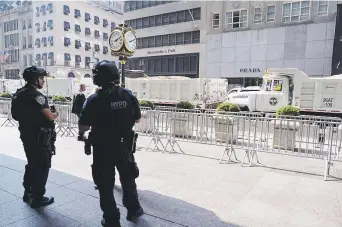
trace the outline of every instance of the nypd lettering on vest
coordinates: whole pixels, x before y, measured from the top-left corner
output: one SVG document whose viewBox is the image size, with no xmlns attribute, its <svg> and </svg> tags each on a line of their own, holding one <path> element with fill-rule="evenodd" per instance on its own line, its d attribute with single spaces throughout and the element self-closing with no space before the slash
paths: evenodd
<svg viewBox="0 0 342 227">
<path fill-rule="evenodd" d="M 117 102 L 112 102 L 111 104 L 111 108 L 115 110 L 120 109 L 125 109 L 127 106 L 127 102 L 125 101 L 115 101 Z"/>
</svg>

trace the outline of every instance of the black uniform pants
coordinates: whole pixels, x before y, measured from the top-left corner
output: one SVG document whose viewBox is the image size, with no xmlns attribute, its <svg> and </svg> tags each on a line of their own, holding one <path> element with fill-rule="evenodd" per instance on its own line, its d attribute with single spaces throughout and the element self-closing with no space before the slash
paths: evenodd
<svg viewBox="0 0 342 227">
<path fill-rule="evenodd" d="M 136 188 L 135 178 L 129 175 L 128 167 L 127 162 L 124 158 L 119 150 L 119 146 L 107 145 L 93 145 L 93 158 L 92 173 L 94 181 L 99 191 L 100 199 L 100 206 L 103 213 L 103 217 L 108 221 L 120 218 L 120 213 L 117 207 L 113 192 L 115 181 L 115 166 L 119 173 L 121 183 L 123 192 L 123 204 L 127 209 L 129 213 L 131 212 L 133 213 L 139 209 L 140 209 L 140 204 L 138 200 L 137 187 Z"/>
<path fill-rule="evenodd" d="M 28 164 L 25 167 L 25 171 L 23 181 L 23 185 L 26 190 L 32 193 L 32 197 L 35 199 L 39 199 L 45 194 L 46 190 L 45 186 L 47 182 L 50 166 L 51 168 L 51 154 L 47 152 L 44 152 L 42 148 L 39 144 L 37 138 L 32 136 L 33 135 L 27 136 L 21 136 Z"/>
</svg>

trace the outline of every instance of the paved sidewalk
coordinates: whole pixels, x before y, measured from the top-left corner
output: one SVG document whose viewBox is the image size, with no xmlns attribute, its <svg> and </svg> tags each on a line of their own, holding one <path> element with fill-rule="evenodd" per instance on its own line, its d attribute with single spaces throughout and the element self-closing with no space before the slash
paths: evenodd
<svg viewBox="0 0 342 227">
<path fill-rule="evenodd" d="M 123 226 L 146 226 L 150 227 L 167 226 L 173 227 L 180 226 L 208 227 L 233 226 L 273 226 L 294 226 L 303 227 L 307 226 L 342 227 L 342 206 L 341 181 L 337 178 L 333 178 L 329 181 L 323 181 L 324 161 L 279 155 L 260 153 L 259 158 L 262 165 L 250 168 L 242 167 L 238 163 L 230 164 L 219 164 L 218 160 L 222 151 L 221 147 L 203 145 L 188 143 L 179 143 L 186 154 L 170 154 L 139 149 L 136 155 L 142 176 L 137 180 L 141 202 L 147 214 L 142 217 L 136 225 L 125 220 L 126 211 L 121 202 L 121 194 L 119 182 L 115 190 L 115 196 L 122 214 Z M 48 194 L 55 196 L 56 203 L 41 210 L 31 210 L 21 199 L 23 191 L 21 184 L 25 162 L 25 157 L 16 127 L 0 128 L 0 205 L 0 226 L 30 226 L 34 227 L 57 226 L 99 226 L 101 215 L 98 199 L 98 192 L 94 190 L 90 172 L 91 156 L 83 155 L 83 145 L 74 138 L 57 138 L 57 155 L 53 157 L 53 166 L 47 187 Z M 335 163 L 332 169 L 332 174 L 338 177 L 342 176 L 342 163 Z M 146 147 L 151 138 L 147 137 L 139 137 L 138 147 Z M 238 159 L 242 159 L 243 153 L 237 152 Z"/>
</svg>

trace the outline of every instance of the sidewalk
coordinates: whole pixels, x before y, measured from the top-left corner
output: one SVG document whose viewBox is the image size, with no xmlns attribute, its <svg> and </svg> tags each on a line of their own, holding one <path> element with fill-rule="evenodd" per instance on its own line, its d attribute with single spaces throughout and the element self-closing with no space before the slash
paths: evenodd
<svg viewBox="0 0 342 227">
<path fill-rule="evenodd" d="M 243 226 L 262 227 L 266 226 L 331 227 L 342 226 L 342 205 L 341 182 L 338 178 L 323 182 L 324 161 L 264 153 L 259 153 L 260 166 L 247 168 L 237 163 L 229 164 L 219 164 L 222 147 L 185 143 L 179 143 L 186 154 L 171 154 L 147 151 L 141 147 L 146 147 L 151 138 L 147 137 L 139 137 L 138 145 L 140 148 L 136 155 L 141 174 L 137 181 L 141 203 L 147 213 L 135 224 L 125 221 L 126 211 L 122 205 L 120 186 L 116 182 L 115 196 L 122 214 L 122 226 L 174 227 L 183 226 L 204 227 Z M 53 157 L 53 166 L 47 187 L 47 194 L 55 197 L 56 203 L 41 210 L 33 210 L 21 200 L 23 189 L 21 185 L 23 172 L 26 161 L 17 128 L 0 128 L 0 144 L 2 144 L 0 152 L 0 226 L 46 227 L 44 226 L 98 226 L 102 215 L 99 205 L 98 194 L 92 182 L 90 169 L 91 157 L 83 155 L 83 145 L 74 138 L 57 138 L 57 155 Z M 341 163 L 335 163 L 331 174 L 341 178 L 342 168 Z M 237 152 L 238 159 L 242 160 L 243 152 Z"/>
</svg>

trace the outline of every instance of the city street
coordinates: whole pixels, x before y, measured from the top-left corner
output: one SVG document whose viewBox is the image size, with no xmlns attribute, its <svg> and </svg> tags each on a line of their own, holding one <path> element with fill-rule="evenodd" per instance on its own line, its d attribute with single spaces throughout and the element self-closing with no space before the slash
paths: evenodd
<svg viewBox="0 0 342 227">
<path fill-rule="evenodd" d="M 186 154 L 172 154 L 148 151 L 142 148 L 148 146 L 150 137 L 139 137 L 137 159 L 142 174 L 137 181 L 141 203 L 147 213 L 135 224 L 125 221 L 126 209 L 122 206 L 120 185 L 116 182 L 115 195 L 122 214 L 122 226 L 205 226 L 301 226 L 342 226 L 342 202 L 341 181 L 337 178 L 330 178 L 328 182 L 323 180 L 324 161 L 264 153 L 259 153 L 260 166 L 252 167 L 241 167 L 240 163 L 219 164 L 219 159 L 223 148 L 189 143 L 179 143 Z M 85 156 L 83 152 L 83 144 L 70 137 L 57 137 L 57 155 L 53 157 L 53 166 L 47 187 L 48 195 L 53 195 L 56 202 L 52 205 L 39 210 L 33 210 L 21 200 L 23 190 L 21 185 L 25 159 L 17 128 L 3 126 L 0 130 L 0 142 L 2 146 L 0 157 L 0 226 L 98 226 L 102 215 L 98 200 L 98 193 L 94 188 L 90 172 L 91 156 Z M 332 176 L 342 177 L 342 163 L 335 163 L 332 169 Z M 242 159 L 244 153 L 237 151 L 238 159 Z"/>
</svg>

